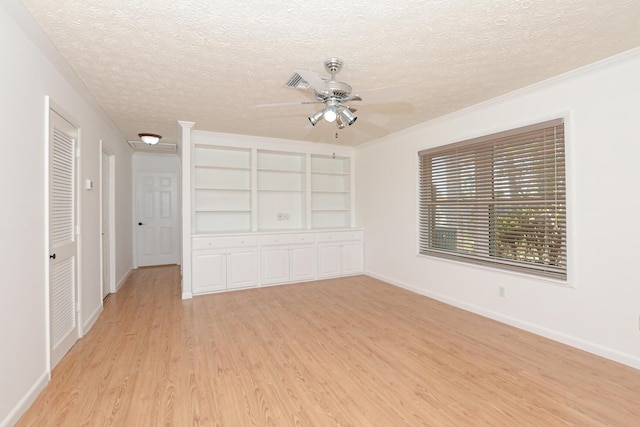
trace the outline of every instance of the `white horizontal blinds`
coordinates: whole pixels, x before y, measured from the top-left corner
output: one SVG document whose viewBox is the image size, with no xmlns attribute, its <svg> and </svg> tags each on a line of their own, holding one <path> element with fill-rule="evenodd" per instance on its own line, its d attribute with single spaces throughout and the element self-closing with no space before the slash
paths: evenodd
<svg viewBox="0 0 640 427">
<path fill-rule="evenodd" d="M 53 128 L 52 161 L 51 165 L 52 169 L 51 210 L 51 243 L 53 248 L 73 242 L 75 237 L 74 230 L 74 214 L 73 181 L 74 140 L 57 129 Z"/>
<path fill-rule="evenodd" d="M 560 278 L 566 278 L 566 194 L 564 128 L 563 121 L 559 119 L 420 152 L 420 253 L 461 259 L 484 264 L 488 264 Z"/>
</svg>

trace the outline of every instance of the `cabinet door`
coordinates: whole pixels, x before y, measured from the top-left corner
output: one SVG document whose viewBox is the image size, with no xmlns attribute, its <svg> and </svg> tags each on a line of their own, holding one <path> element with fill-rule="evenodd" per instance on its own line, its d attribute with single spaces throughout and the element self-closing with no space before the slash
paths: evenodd
<svg viewBox="0 0 640 427">
<path fill-rule="evenodd" d="M 318 278 L 333 277 L 341 275 L 341 248 L 339 244 L 331 244 L 327 245 L 318 245 Z"/>
<path fill-rule="evenodd" d="M 227 250 L 227 288 L 234 288 L 251 287 L 257 285 L 257 268 L 258 262 L 256 249 L 252 248 L 248 249 L 231 249 Z"/>
<path fill-rule="evenodd" d="M 266 284 L 281 283 L 289 281 L 289 251 L 287 246 L 274 246 L 272 247 L 266 247 L 262 249 L 261 267 L 262 271 L 261 283 Z"/>
<path fill-rule="evenodd" d="M 293 281 L 315 280 L 315 266 L 314 245 L 295 245 L 290 247 L 289 251 L 290 267 L 290 280 Z"/>
<path fill-rule="evenodd" d="M 192 292 L 195 294 L 222 290 L 226 288 L 226 256 L 224 250 L 209 251 L 194 252 L 192 258 Z"/>
<path fill-rule="evenodd" d="M 342 269 L 341 271 L 343 275 L 356 274 L 362 273 L 364 269 L 363 256 L 363 244 L 360 240 L 356 242 L 345 242 L 342 246 Z"/>
</svg>

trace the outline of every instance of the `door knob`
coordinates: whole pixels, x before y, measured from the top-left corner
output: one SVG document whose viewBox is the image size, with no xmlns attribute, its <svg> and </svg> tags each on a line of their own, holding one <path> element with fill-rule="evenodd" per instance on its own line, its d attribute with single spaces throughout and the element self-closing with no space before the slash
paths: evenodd
<svg viewBox="0 0 640 427">
<path fill-rule="evenodd" d="M 50 259 L 56 259 L 56 254 L 55 253 L 51 255 L 50 254 Z"/>
<path fill-rule="evenodd" d="M 139 222 L 138 225 L 141 226 L 144 224 L 141 222 Z"/>
</svg>

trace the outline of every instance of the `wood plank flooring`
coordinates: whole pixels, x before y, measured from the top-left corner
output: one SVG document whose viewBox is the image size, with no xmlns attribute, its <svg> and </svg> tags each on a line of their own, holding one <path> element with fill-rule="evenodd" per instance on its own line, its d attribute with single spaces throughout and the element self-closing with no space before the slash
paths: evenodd
<svg viewBox="0 0 640 427">
<path fill-rule="evenodd" d="M 595 425 L 640 426 L 640 371 L 624 366 L 432 300 L 364 276 L 231 292 L 180 300 L 179 267 L 163 266 L 135 270 L 118 294 L 107 297 L 104 310 L 93 329 L 73 347 L 52 374 L 52 381 L 17 425 L 24 426 L 436 426 L 468 425 L 515 426 Z"/>
</svg>

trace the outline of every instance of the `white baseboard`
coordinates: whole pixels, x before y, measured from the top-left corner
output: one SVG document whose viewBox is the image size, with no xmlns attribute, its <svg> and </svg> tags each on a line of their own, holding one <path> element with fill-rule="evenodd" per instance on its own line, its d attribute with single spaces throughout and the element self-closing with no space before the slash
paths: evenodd
<svg viewBox="0 0 640 427">
<path fill-rule="evenodd" d="M 365 274 L 388 283 L 419 294 L 462 309 L 509 325 L 594 354 L 631 367 L 636 369 L 640 369 L 640 358 L 633 355 L 625 353 L 588 341 L 575 337 L 509 316 L 489 310 L 419 288 L 410 284 L 367 270 Z"/>
<path fill-rule="evenodd" d="M 86 335 L 89 330 L 93 327 L 99 316 L 102 312 L 103 310 L 103 306 L 104 305 L 100 304 L 83 325 L 83 329 L 82 330 L 83 336 Z"/>
<path fill-rule="evenodd" d="M 191 299 L 192 299 L 193 295 L 192 293 L 182 293 L 182 300 Z"/>
<path fill-rule="evenodd" d="M 124 275 L 118 282 L 116 286 L 116 292 L 120 291 L 119 290 L 130 275 L 132 273 L 133 269 L 129 269 Z"/>
<path fill-rule="evenodd" d="M 50 380 L 50 374 L 45 371 L 28 391 L 9 413 L 5 419 L 0 422 L 0 427 L 9 427 L 15 425 L 33 403 L 46 386 Z"/>
</svg>

